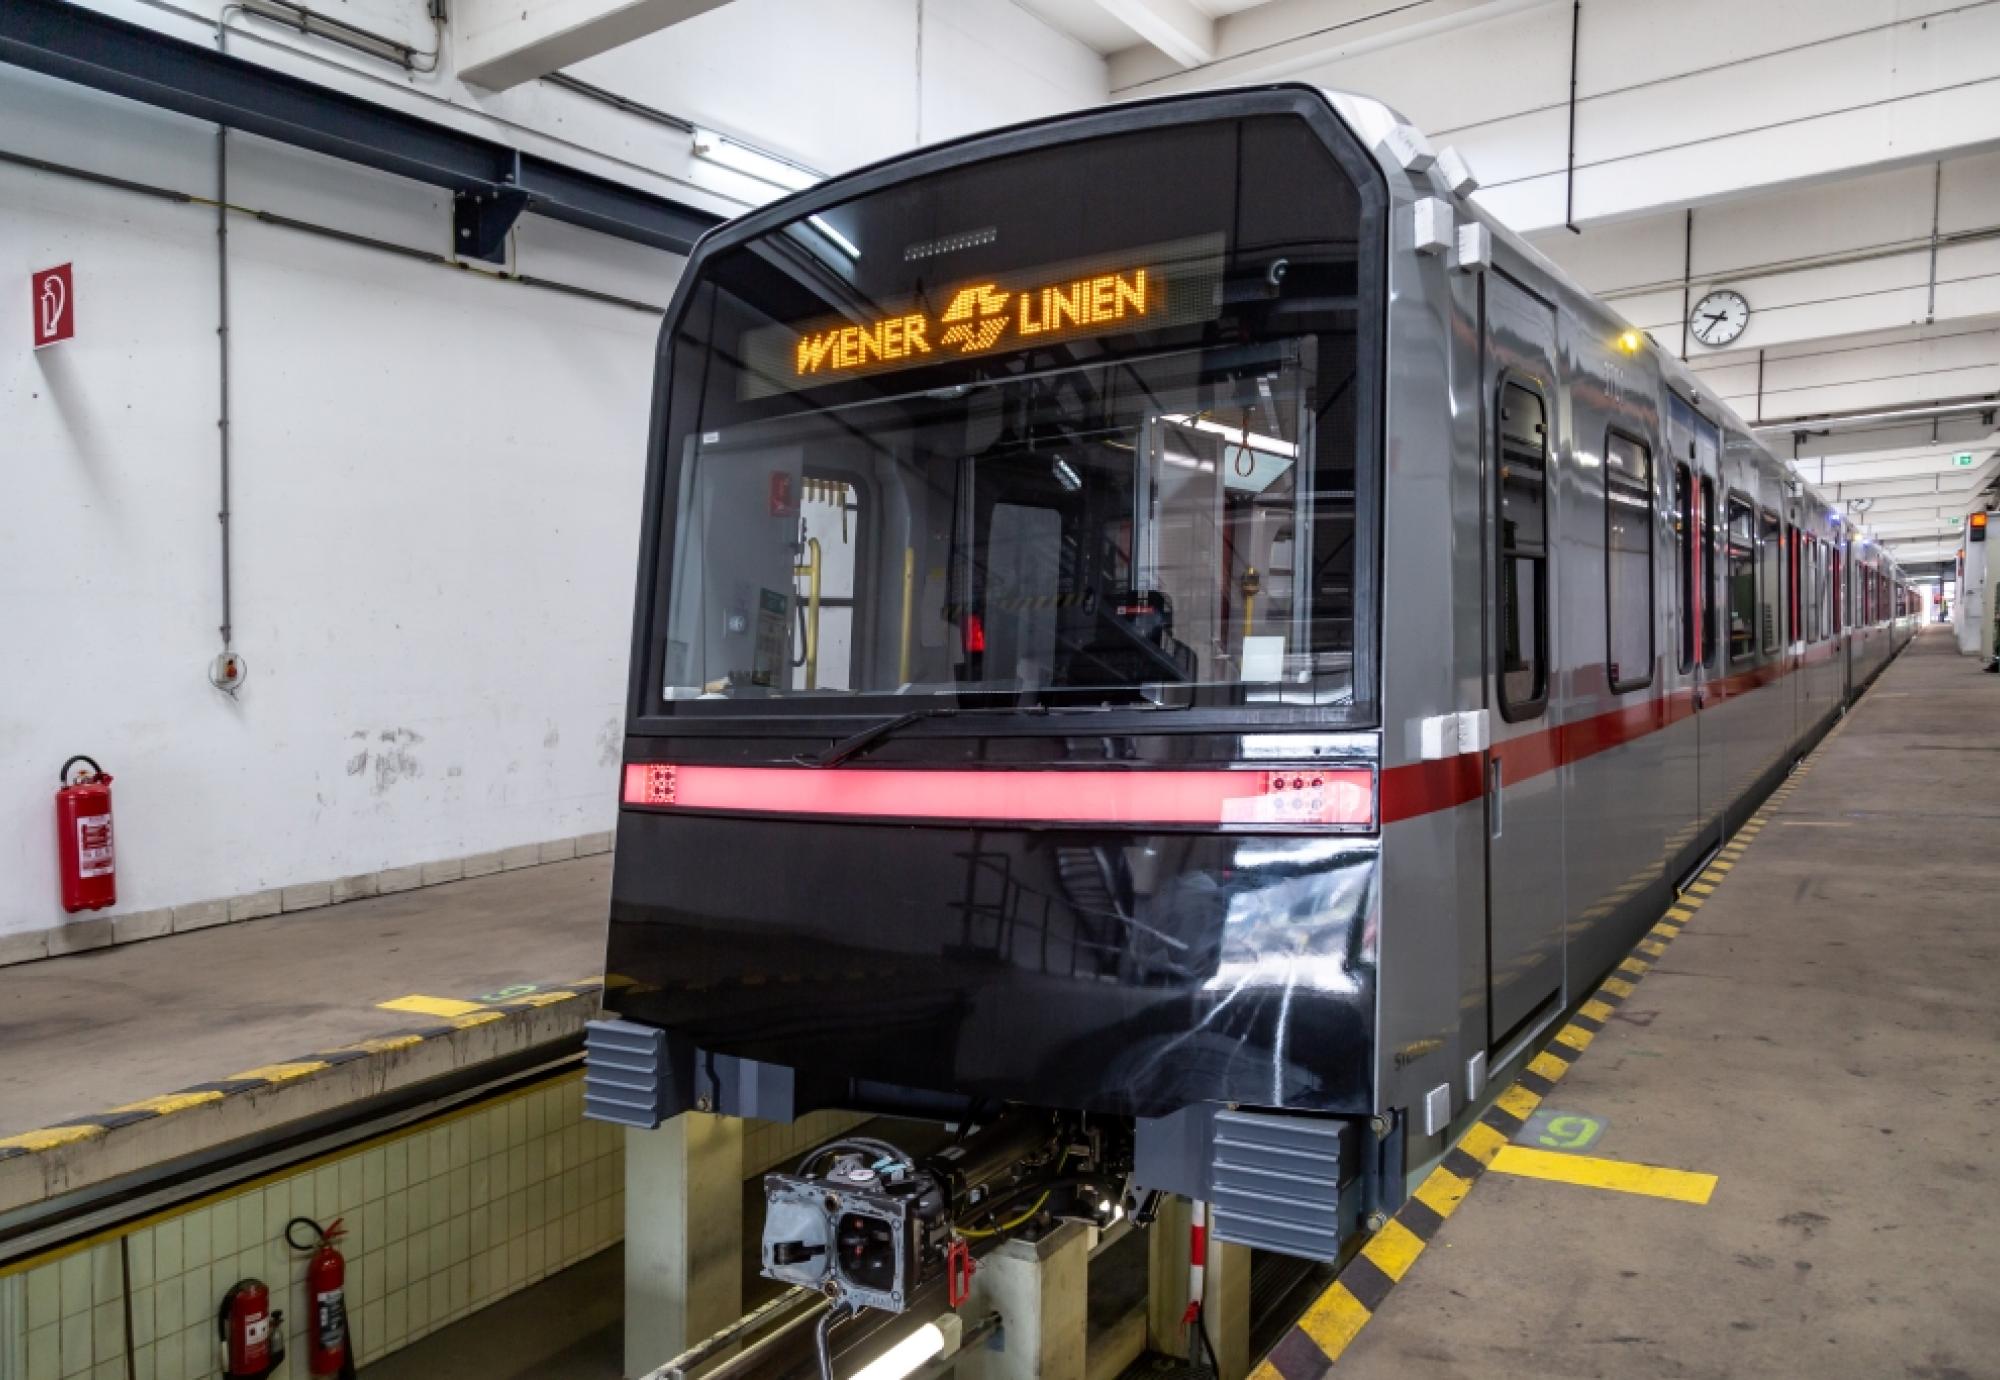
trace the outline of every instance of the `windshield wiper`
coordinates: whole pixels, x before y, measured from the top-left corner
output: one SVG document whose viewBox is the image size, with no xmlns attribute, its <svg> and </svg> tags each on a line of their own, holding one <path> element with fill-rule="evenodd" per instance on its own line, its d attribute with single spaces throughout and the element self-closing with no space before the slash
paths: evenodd
<svg viewBox="0 0 2000 1380">
<path fill-rule="evenodd" d="M 834 766 L 856 755 L 903 728 L 922 719 L 953 716 L 959 711 L 954 704 L 916 708 L 884 719 L 839 740 L 821 752 L 795 755 L 794 761 L 803 766 L 821 768 Z"/>
</svg>

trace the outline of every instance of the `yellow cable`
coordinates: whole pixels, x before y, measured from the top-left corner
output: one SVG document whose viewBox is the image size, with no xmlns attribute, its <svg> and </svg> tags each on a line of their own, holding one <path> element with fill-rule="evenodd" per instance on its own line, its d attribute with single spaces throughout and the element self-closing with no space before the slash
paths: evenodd
<svg viewBox="0 0 2000 1380">
<path fill-rule="evenodd" d="M 1050 1192 L 1045 1191 L 1034 1204 L 1017 1218 L 989 1229 L 958 1228 L 959 1233 L 965 1237 L 977 1239 L 987 1237 L 1011 1230 L 1027 1222 L 1039 1212 L 1050 1196 Z"/>
</svg>

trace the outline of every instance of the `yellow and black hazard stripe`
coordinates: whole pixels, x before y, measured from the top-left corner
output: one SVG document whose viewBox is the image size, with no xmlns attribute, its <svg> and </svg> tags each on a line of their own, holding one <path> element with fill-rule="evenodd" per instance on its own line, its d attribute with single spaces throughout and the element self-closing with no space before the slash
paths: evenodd
<svg viewBox="0 0 2000 1380">
<path fill-rule="evenodd" d="M 1805 777 L 1825 743 L 1823 739 L 1745 822 L 1683 893 L 1458 1141 L 1390 1219 L 1345 1266 L 1252 1372 L 1252 1380 L 1318 1380 L 1348 1347 L 1469 1193 L 1503 1146 L 1509 1143 L 1689 923 Z"/>
<path fill-rule="evenodd" d="M 88 1116 L 0 1138 L 0 1161 L 26 1155 L 50 1152 L 103 1137 L 111 1131 L 288 1084 L 355 1061 L 388 1056 L 431 1040 L 446 1038 L 466 1028 L 504 1018 L 505 1010 L 484 1009 L 440 1023 L 403 1028 L 290 1060 L 264 1065 Z M 602 992 L 603 983 L 575 983 L 543 990 L 508 1006 L 534 1007 Z"/>
</svg>

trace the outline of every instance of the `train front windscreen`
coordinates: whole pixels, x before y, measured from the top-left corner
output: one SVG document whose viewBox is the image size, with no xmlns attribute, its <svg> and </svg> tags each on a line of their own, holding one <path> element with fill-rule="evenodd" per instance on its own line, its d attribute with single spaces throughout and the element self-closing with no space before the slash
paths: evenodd
<svg viewBox="0 0 2000 1380">
<path fill-rule="evenodd" d="M 1379 452 L 1380 232 L 1360 180 L 1303 118 L 1270 114 L 1134 129 L 948 166 L 843 200 L 700 259 L 669 339 L 652 641 L 642 680 L 646 717 L 892 714 L 940 702 L 958 709 L 1258 709 L 1262 719 L 1356 726 L 1374 723 L 1371 512 Z"/>
</svg>

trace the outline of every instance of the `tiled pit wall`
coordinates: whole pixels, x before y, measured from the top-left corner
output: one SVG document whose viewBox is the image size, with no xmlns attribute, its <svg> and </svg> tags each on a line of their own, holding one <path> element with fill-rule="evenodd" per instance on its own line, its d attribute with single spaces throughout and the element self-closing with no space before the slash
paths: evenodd
<svg viewBox="0 0 2000 1380">
<path fill-rule="evenodd" d="M 0 1380 L 126 1380 L 122 1248 L 130 1252 L 132 1341 L 136 1380 L 204 1380 L 219 1374 L 216 1317 L 224 1291 L 242 1277 L 263 1279 L 286 1314 L 287 1360 L 275 1380 L 299 1380 L 306 1375 L 306 1253 L 291 1250 L 282 1239 L 286 1223 L 298 1216 L 343 1221 L 347 1304 L 358 1363 L 365 1365 L 623 1239 L 625 1130 L 582 1119 L 580 1074 L 460 1113 L 455 1113 L 122 1229 L 74 1248 L 0 1272 Z M 746 1123 L 743 1167 L 746 1178 L 793 1159 L 866 1118 L 822 1111 L 790 1124 Z"/>
<path fill-rule="evenodd" d="M 623 1131 L 581 1119 L 581 1076 L 573 1076 L 366 1144 L 138 1223 L 69 1251 L 17 1265 L 0 1278 L 0 1380 L 126 1380 L 121 1241 L 130 1256 L 132 1338 L 136 1380 L 204 1380 L 219 1374 L 216 1317 L 224 1291 L 244 1276 L 265 1280 L 285 1318 L 288 1358 L 278 1380 L 298 1380 L 306 1375 L 306 1253 L 292 1251 L 282 1237 L 291 1218 L 343 1219 L 347 1306 L 358 1360 L 364 1365 L 623 1239 Z"/>
</svg>

